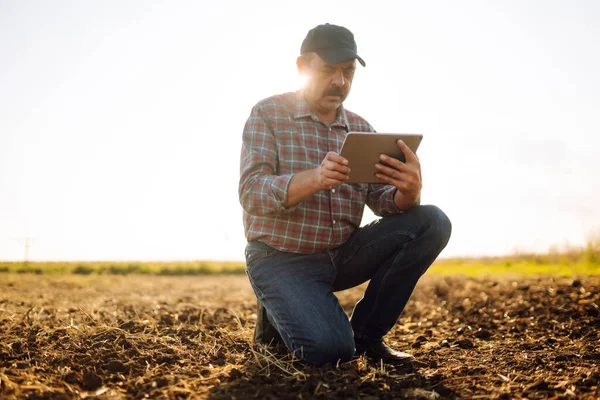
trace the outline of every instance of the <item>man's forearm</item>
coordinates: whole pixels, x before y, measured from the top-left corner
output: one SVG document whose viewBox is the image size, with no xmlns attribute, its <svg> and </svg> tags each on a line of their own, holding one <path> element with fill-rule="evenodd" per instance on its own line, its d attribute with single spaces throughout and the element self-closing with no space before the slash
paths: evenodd
<svg viewBox="0 0 600 400">
<path fill-rule="evenodd" d="M 328 152 L 325 158 L 317 168 L 306 170 L 293 175 L 288 185 L 287 197 L 284 203 L 285 207 L 290 207 L 295 205 L 319 191 L 333 188 L 347 181 L 350 170 L 347 165 L 348 161 L 335 152 Z"/>
<path fill-rule="evenodd" d="M 307 170 L 294 174 L 289 184 L 288 189 L 287 198 L 284 204 L 287 208 L 295 205 L 307 198 L 313 195 L 320 190 L 316 183 L 315 174 L 315 169 Z"/>
</svg>

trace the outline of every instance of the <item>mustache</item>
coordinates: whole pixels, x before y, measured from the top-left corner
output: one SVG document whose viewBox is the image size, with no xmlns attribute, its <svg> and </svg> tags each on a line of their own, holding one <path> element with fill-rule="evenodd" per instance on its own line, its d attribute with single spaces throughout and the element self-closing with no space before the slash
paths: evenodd
<svg viewBox="0 0 600 400">
<path fill-rule="evenodd" d="M 335 86 L 333 86 L 329 88 L 324 92 L 324 96 L 338 96 L 343 97 L 345 96 L 345 92 L 343 88 L 341 87 Z"/>
</svg>

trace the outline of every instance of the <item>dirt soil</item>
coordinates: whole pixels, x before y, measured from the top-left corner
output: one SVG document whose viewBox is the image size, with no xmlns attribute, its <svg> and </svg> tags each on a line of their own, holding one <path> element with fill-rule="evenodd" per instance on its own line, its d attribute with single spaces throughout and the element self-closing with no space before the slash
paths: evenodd
<svg viewBox="0 0 600 400">
<path fill-rule="evenodd" d="M 302 398 L 424 399 L 453 398 L 598 398 L 600 394 L 600 277 L 562 278 L 557 277 L 483 278 L 424 276 L 398 323 L 385 339 L 393 348 L 412 352 L 417 359 L 411 366 L 397 367 L 359 357 L 346 364 L 307 367 L 280 350 L 252 346 L 251 339 L 256 317 L 254 296 L 245 276 L 157 277 L 64 276 L 60 277 L 0 274 L 0 398 L 261 398 L 265 399 Z M 337 294 L 348 313 L 361 296 L 364 286 Z"/>
</svg>

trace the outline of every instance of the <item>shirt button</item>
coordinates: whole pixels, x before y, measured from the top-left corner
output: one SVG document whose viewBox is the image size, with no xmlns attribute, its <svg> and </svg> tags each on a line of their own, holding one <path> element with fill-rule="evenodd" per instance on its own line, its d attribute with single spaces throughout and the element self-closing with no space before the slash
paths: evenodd
<svg viewBox="0 0 600 400">
<path fill-rule="evenodd" d="M 336 224 L 336 220 L 333 220 L 333 224 Z"/>
<path fill-rule="evenodd" d="M 331 192 L 334 193 L 337 191 L 335 189 L 331 189 Z"/>
</svg>

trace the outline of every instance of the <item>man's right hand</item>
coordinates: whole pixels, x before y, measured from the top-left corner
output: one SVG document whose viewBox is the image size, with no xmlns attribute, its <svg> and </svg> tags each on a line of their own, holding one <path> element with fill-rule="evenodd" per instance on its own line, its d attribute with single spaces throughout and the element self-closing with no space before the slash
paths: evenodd
<svg viewBox="0 0 600 400">
<path fill-rule="evenodd" d="M 315 169 L 315 180 L 318 190 L 328 190 L 343 183 L 349 179 L 350 168 L 348 166 L 348 160 L 334 152 L 329 152 L 320 165 L 320 166 Z"/>
<path fill-rule="evenodd" d="M 336 153 L 330 151 L 320 165 L 316 168 L 305 170 L 295 174 L 293 176 L 288 187 L 287 197 L 284 203 L 286 207 L 292 206 L 322 190 L 328 190 L 341 184 L 349 179 L 348 174 L 351 169 L 347 166 L 348 161 Z"/>
</svg>

